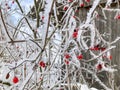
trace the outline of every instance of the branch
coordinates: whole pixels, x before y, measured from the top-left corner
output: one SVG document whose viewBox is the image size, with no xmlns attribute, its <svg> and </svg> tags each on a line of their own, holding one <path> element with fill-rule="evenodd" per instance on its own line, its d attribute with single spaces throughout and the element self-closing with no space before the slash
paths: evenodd
<svg viewBox="0 0 120 90">
<path fill-rule="evenodd" d="M 10 35 L 6 26 L 4 19 L 3 20 L 2 9 L 1 11 L 1 15 L 0 13 L 2 21 L 6 32 L 8 36 L 12 43 L 13 40 Z"/>
</svg>

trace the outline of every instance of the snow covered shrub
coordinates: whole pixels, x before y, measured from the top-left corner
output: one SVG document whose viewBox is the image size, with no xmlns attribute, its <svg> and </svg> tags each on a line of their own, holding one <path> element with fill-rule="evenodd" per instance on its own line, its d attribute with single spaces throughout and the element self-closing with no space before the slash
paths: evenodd
<svg viewBox="0 0 120 90">
<path fill-rule="evenodd" d="M 114 79 L 112 79 L 117 69 L 114 68 L 115 66 L 111 64 L 112 58 L 111 50 L 116 48 L 115 44 L 120 38 L 118 37 L 112 41 L 105 39 L 107 35 L 102 34 L 96 24 L 96 19 L 99 19 L 99 15 L 102 14 L 96 10 L 97 7 L 101 7 L 103 17 L 107 20 L 107 15 L 106 17 L 105 11 L 112 11 L 116 12 L 115 19 L 120 20 L 119 14 L 120 8 L 111 8 L 111 4 L 115 3 L 116 5 L 120 4 L 115 0 L 108 0 L 104 2 L 100 0 L 1 0 L 0 3 L 0 53 L 1 64 L 0 67 L 0 83 L 1 85 L 0 90 L 11 90 L 56 90 L 75 90 L 92 90 L 98 90 L 102 89 L 107 90 L 114 90 Z M 80 18 L 81 12 L 82 9 L 89 8 L 87 11 L 87 15 L 83 15 L 83 18 Z M 103 76 L 106 80 L 110 79 L 107 84 L 101 79 Z M 109 38 L 112 37 L 108 35 Z M 111 76 L 111 79 L 108 77 Z"/>
</svg>

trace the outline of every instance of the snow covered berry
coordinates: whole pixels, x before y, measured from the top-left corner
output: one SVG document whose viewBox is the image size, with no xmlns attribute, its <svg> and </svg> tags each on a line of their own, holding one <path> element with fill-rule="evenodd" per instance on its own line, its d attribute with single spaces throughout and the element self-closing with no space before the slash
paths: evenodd
<svg viewBox="0 0 120 90">
<path fill-rule="evenodd" d="M 80 7 L 84 7 L 84 3 L 82 3 L 81 2 Z"/>
<path fill-rule="evenodd" d="M 66 65 L 69 65 L 69 60 L 67 60 L 65 59 L 64 61 Z"/>
<path fill-rule="evenodd" d="M 93 50 L 96 51 L 100 49 L 97 47 L 94 47 L 90 48 L 90 50 Z"/>
<path fill-rule="evenodd" d="M 95 52 L 96 51 L 100 49 L 98 47 L 94 47 Z"/>
<path fill-rule="evenodd" d="M 108 56 L 108 59 L 111 60 L 112 60 L 112 55 Z"/>
<path fill-rule="evenodd" d="M 83 55 L 81 54 L 77 56 L 78 61 L 79 60 L 83 59 Z"/>
<path fill-rule="evenodd" d="M 15 84 L 19 82 L 19 80 L 17 76 L 16 75 L 13 79 L 13 83 Z"/>
<path fill-rule="evenodd" d="M 68 6 L 64 6 L 63 9 L 65 12 L 68 8 Z"/>
<path fill-rule="evenodd" d="M 101 47 L 103 48 L 100 48 L 101 51 L 103 51 L 107 48 Z"/>
<path fill-rule="evenodd" d="M 40 61 L 39 63 L 40 67 L 44 68 L 46 65 L 43 61 Z"/>
<path fill-rule="evenodd" d="M 70 55 L 66 53 L 64 56 L 67 60 L 68 59 L 70 58 Z"/>
<path fill-rule="evenodd" d="M 99 45 L 97 45 L 95 46 L 90 48 L 90 50 L 92 50 L 96 51 L 100 50 L 100 49 Z"/>
</svg>

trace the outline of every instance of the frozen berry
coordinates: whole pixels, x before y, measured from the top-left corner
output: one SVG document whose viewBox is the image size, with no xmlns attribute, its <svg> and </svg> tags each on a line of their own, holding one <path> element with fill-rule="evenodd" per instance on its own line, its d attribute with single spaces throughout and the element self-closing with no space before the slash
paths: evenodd
<svg viewBox="0 0 120 90">
<path fill-rule="evenodd" d="M 89 3 L 90 1 L 91 0 L 86 0 L 84 1 Z"/>
<path fill-rule="evenodd" d="M 73 38 L 77 38 L 78 34 L 77 30 L 76 32 L 73 32 L 72 36 Z"/>
<path fill-rule="evenodd" d="M 66 59 L 69 59 L 70 57 L 70 55 L 68 54 L 66 54 L 64 55 Z"/>
<path fill-rule="evenodd" d="M 102 64 L 98 64 L 96 68 L 98 69 L 96 70 L 101 70 L 102 68 Z"/>
<path fill-rule="evenodd" d="M 17 78 L 16 75 L 13 79 L 13 83 L 15 83 L 15 84 L 19 82 L 18 76 Z"/>
<path fill-rule="evenodd" d="M 76 57 L 80 60 L 83 59 L 83 55 L 81 54 Z"/>
<path fill-rule="evenodd" d="M 41 68 L 42 66 L 43 68 L 47 65 L 42 61 L 41 60 L 39 64 Z"/>
<path fill-rule="evenodd" d="M 82 3 L 81 2 L 80 7 L 84 7 L 84 3 Z"/>
<path fill-rule="evenodd" d="M 107 57 L 109 58 L 107 59 L 112 60 L 112 56 L 111 55 Z"/>
<path fill-rule="evenodd" d="M 102 47 L 101 49 L 100 47 L 101 51 L 103 51 L 107 48 Z"/>
<path fill-rule="evenodd" d="M 64 6 L 63 10 L 66 11 L 68 8 L 68 6 Z"/>
<path fill-rule="evenodd" d="M 97 45 L 95 46 L 90 48 L 90 50 L 92 50 L 96 51 L 100 50 L 100 49 L 99 45 Z"/>
<path fill-rule="evenodd" d="M 68 0 L 68 2 L 73 2 L 73 0 Z"/>
<path fill-rule="evenodd" d="M 64 60 L 65 64 L 68 65 L 69 65 L 69 60 Z"/>
</svg>

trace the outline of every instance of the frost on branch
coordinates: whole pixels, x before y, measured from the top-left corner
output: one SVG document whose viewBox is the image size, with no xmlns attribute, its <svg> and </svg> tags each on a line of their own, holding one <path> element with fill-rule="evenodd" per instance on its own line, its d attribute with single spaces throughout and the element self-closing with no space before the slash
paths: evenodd
<svg viewBox="0 0 120 90">
<path fill-rule="evenodd" d="M 120 8 L 112 8 L 112 4 L 119 5 L 118 1 L 114 0 L 108 0 L 104 3 L 101 2 L 101 0 L 28 0 L 30 1 L 22 0 L 1 0 L 0 3 L 0 58 L 1 62 L 0 67 L 0 83 L 1 85 L 0 90 L 10 90 L 8 89 L 17 90 L 27 90 L 25 89 L 34 90 L 98 90 L 102 89 L 109 90 L 114 90 L 115 86 L 114 81 L 114 74 L 118 71 L 112 63 L 114 59 L 112 55 L 111 51 L 116 48 L 115 44 L 119 41 L 120 37 L 118 36 L 113 41 L 111 38 L 111 32 L 106 31 L 102 32 L 101 28 L 98 26 L 97 22 L 105 22 L 104 24 L 108 25 L 106 22 L 107 18 L 109 20 L 106 15 L 106 11 L 111 12 L 115 12 L 115 19 L 118 20 L 120 19 Z M 99 7 L 101 11 L 98 10 Z M 86 9 L 86 13 L 84 12 Z"/>
</svg>

